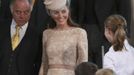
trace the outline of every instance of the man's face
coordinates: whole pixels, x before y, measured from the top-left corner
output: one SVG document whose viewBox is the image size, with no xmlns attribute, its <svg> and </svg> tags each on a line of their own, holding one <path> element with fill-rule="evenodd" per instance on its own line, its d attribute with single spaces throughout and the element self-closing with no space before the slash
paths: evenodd
<svg viewBox="0 0 134 75">
<path fill-rule="evenodd" d="M 21 26 L 22 25 L 24 25 L 27 21 L 28 23 L 29 17 L 30 19 L 31 9 L 30 5 L 26 0 L 25 2 L 23 1 L 24 2 L 20 1 L 16 1 L 12 7 L 11 10 L 13 17 L 17 24 Z"/>
</svg>

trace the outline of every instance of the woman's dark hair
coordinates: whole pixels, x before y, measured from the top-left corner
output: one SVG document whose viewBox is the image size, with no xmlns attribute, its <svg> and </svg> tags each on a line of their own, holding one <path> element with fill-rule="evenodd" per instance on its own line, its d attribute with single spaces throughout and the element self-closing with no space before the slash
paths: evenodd
<svg viewBox="0 0 134 75">
<path fill-rule="evenodd" d="M 111 31 L 112 31 L 114 35 L 114 39 L 112 44 L 115 51 L 121 51 L 122 50 L 124 45 L 124 41 L 126 37 L 126 31 L 125 33 L 126 25 L 127 25 L 126 21 L 124 17 L 120 15 L 112 15 L 110 16 L 105 20 L 104 25 L 105 23 L 105 28 L 107 28 Z"/>
</svg>

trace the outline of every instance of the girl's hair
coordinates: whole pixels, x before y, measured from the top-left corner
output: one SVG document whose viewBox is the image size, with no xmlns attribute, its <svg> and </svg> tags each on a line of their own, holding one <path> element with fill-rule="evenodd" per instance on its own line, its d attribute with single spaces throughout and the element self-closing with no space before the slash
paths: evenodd
<svg viewBox="0 0 134 75">
<path fill-rule="evenodd" d="M 79 25 L 72 20 L 70 10 L 70 5 L 69 0 L 67 0 L 66 5 L 69 11 L 69 16 L 67 22 L 67 24 L 73 27 L 79 27 Z M 49 19 L 48 28 L 55 28 L 56 27 L 56 23 L 52 18 L 51 16 Z M 50 17 L 50 10 L 47 9 L 47 12 Z"/>
<path fill-rule="evenodd" d="M 99 69 L 96 73 L 95 75 L 115 75 L 115 72 L 113 70 L 109 69 L 105 68 L 107 69 Z"/>
<path fill-rule="evenodd" d="M 104 25 L 105 23 L 105 28 L 109 28 L 108 29 L 113 32 L 114 36 L 114 38 L 112 44 L 115 51 L 121 51 L 124 45 L 124 41 L 126 37 L 126 35 L 125 31 L 127 23 L 126 22 L 125 18 L 120 15 L 112 15 L 110 16 L 105 20 Z"/>
</svg>

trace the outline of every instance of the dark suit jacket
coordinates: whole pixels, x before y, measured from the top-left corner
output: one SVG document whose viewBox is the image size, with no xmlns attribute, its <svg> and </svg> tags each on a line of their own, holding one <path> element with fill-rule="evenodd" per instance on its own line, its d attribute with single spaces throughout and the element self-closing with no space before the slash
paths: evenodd
<svg viewBox="0 0 134 75">
<path fill-rule="evenodd" d="M 119 14 L 125 17 L 127 21 L 128 25 L 128 31 L 130 31 L 130 27 L 131 15 L 131 0 L 71 0 L 71 12 L 73 20 L 80 24 L 99 24 L 99 26 L 103 32 L 104 28 L 104 20 L 109 16 L 113 14 Z"/>
<path fill-rule="evenodd" d="M 97 12 L 96 11 L 97 15 L 98 20 L 99 18 L 99 23 L 102 24 L 103 24 L 105 19 L 109 16 L 113 14 L 119 14 L 123 16 L 123 18 L 124 16 L 127 21 L 127 27 L 128 33 L 127 34 L 129 38 L 130 34 L 130 30 L 131 16 L 131 0 L 98 0 L 97 2 L 96 0 L 96 5 L 95 9 Z"/>
<path fill-rule="evenodd" d="M 16 54 L 15 60 L 17 68 L 17 70 L 19 74 L 20 75 L 38 75 L 39 68 L 40 68 L 42 52 L 42 43 L 41 38 L 42 38 L 39 32 L 36 28 L 36 26 L 33 26 L 31 22 L 28 26 L 27 30 L 23 38 L 18 46 L 15 50 Z M 10 61 L 11 61 L 10 59 L 12 55 L 13 52 L 12 51 L 11 41 L 10 28 L 11 20 L 10 22 L 2 23 L 3 27 L 0 28 L 0 33 L 2 36 L 0 38 L 0 75 L 7 75 L 8 69 L 8 68 L 10 65 Z"/>
<path fill-rule="evenodd" d="M 38 31 L 42 32 L 47 28 L 48 20 L 49 22 L 49 17 L 46 11 L 45 5 L 44 4 L 44 0 L 35 0 L 35 2 L 31 15 L 30 21 L 35 25 L 38 30 Z"/>
<path fill-rule="evenodd" d="M 0 11 L 0 21 L 9 20 L 11 18 L 11 14 L 9 6 L 10 2 L 10 0 L 1 0 Z"/>
</svg>

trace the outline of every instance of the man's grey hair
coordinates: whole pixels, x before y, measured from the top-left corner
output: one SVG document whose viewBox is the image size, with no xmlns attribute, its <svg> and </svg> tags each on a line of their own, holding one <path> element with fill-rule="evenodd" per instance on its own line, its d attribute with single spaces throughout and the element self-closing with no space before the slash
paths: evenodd
<svg viewBox="0 0 134 75">
<path fill-rule="evenodd" d="M 17 0 L 11 0 L 10 5 L 10 9 L 12 13 L 12 8 L 13 6 Z M 31 12 L 33 8 L 32 4 L 32 0 L 18 0 L 21 1 L 28 1 L 28 3 L 30 4 Z"/>
</svg>

